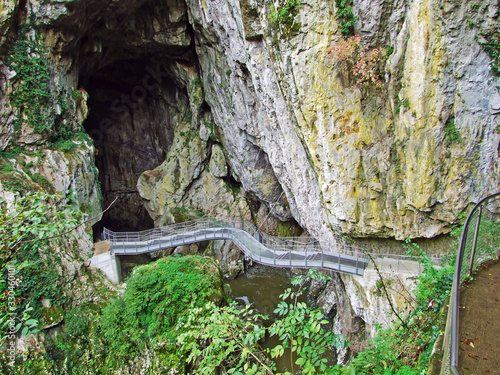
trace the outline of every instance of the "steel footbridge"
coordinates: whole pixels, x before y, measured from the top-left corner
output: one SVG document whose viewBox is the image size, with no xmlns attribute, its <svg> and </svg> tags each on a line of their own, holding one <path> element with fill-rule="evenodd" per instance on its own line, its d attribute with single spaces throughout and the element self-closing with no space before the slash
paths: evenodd
<svg viewBox="0 0 500 375">
<path fill-rule="evenodd" d="M 103 230 L 103 239 L 111 243 L 110 252 L 115 255 L 136 255 L 205 241 L 218 240 L 231 240 L 249 258 L 258 263 L 276 267 L 319 268 L 333 270 L 338 272 L 362 276 L 369 262 L 368 258 L 361 249 L 346 245 L 337 245 L 331 249 L 325 249 L 321 247 L 318 241 L 311 237 L 277 237 L 266 234 L 254 225 L 242 219 L 230 220 L 223 220 L 212 218 L 205 218 L 139 232 L 114 232 L 107 229 Z"/>
</svg>

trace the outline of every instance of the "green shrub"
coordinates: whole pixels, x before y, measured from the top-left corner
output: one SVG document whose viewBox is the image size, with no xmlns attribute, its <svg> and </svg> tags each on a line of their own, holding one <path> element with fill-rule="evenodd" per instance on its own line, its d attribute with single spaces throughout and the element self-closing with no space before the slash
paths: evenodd
<svg viewBox="0 0 500 375">
<path fill-rule="evenodd" d="M 66 312 L 65 317 L 65 324 L 64 329 L 70 336 L 77 337 L 87 336 L 89 330 L 92 317 L 88 312 L 88 308 L 84 305 L 81 305 Z"/>
<path fill-rule="evenodd" d="M 178 329 L 182 332 L 177 341 L 181 357 L 190 367 L 188 373 L 209 375 L 214 373 L 241 374 L 266 374 L 273 373 L 274 366 L 270 364 L 259 344 L 265 337 L 266 329 L 258 322 L 269 317 L 258 314 L 247 305 L 245 309 L 241 309 L 234 303 L 228 306 L 219 307 L 209 302 L 205 307 L 192 309 L 187 316 L 179 320 Z"/>
<path fill-rule="evenodd" d="M 79 211 L 68 205 L 62 204 L 58 196 L 40 192 L 30 192 L 22 196 L 7 209 L 6 203 L 0 199 L 0 264 L 0 295 L 4 295 L 8 288 L 9 267 L 15 269 L 15 275 L 22 281 L 15 288 L 16 303 L 14 312 L 18 316 L 22 316 L 26 310 L 35 321 L 40 320 L 43 316 L 42 300 L 46 299 L 50 300 L 53 307 L 62 306 L 66 303 L 66 296 L 60 291 L 65 280 L 57 271 L 61 264 L 61 260 L 54 255 L 53 247 L 68 246 L 63 242 L 63 238 L 56 236 L 65 233 L 67 229 L 77 224 L 82 217 Z M 0 299 L 0 322 L 4 322 L 8 317 L 7 299 Z M 31 324 L 26 323 L 28 328 Z"/>
<path fill-rule="evenodd" d="M 479 41 L 479 43 L 483 49 L 483 50 L 487 52 L 492 60 L 491 65 L 492 71 L 495 76 L 500 76 L 500 32 L 496 29 L 491 29 L 480 32 L 482 37 L 483 37 L 483 41 Z"/>
<path fill-rule="evenodd" d="M 454 118 L 450 118 L 447 122 L 445 128 L 445 135 L 447 140 L 451 143 L 461 143 L 462 139 L 455 125 L 455 120 Z"/>
<path fill-rule="evenodd" d="M 24 121 L 37 133 L 48 135 L 51 143 L 72 138 L 74 134 L 69 121 L 62 122 L 55 127 L 56 107 L 58 105 L 63 113 L 69 109 L 68 101 L 74 107 L 70 95 L 75 99 L 79 92 L 82 101 L 83 97 L 79 90 L 74 90 L 71 94 L 61 94 L 56 91 L 52 82 L 53 75 L 43 42 L 29 26 L 25 24 L 21 28 L 16 39 L 8 53 L 5 63 L 9 69 L 16 72 L 16 76 L 12 78 L 14 88 L 9 96 L 10 104 L 18 110 L 15 128 L 17 133 Z"/>
<path fill-rule="evenodd" d="M 279 4 L 277 8 L 272 10 L 270 15 L 270 19 L 271 23 L 274 28 L 280 29 L 284 36 L 290 35 L 300 31 L 301 23 L 295 21 L 295 17 L 302 6 L 300 0 L 280 0 Z"/>
<path fill-rule="evenodd" d="M 342 36 L 346 37 L 354 35 L 354 26 L 356 19 L 352 11 L 352 0 L 335 0 L 337 9 L 336 14 L 337 19 L 340 21 L 340 29 Z"/>
<path fill-rule="evenodd" d="M 31 178 L 33 182 L 42 187 L 45 191 L 51 192 L 53 191 L 53 187 L 45 176 L 43 176 L 37 173 L 30 175 Z"/>
<path fill-rule="evenodd" d="M 416 290 L 414 292 L 417 302 L 416 307 L 403 317 L 404 325 L 396 321 L 389 327 L 385 329 L 377 327 L 377 336 L 371 340 L 370 345 L 356 356 L 348 367 L 335 366 L 333 373 L 349 375 L 354 374 L 366 375 L 370 374 L 377 375 L 414 375 L 426 373 L 430 357 L 435 341 L 440 334 L 439 327 L 444 318 L 442 314 L 443 306 L 449 295 L 451 290 L 454 268 L 452 264 L 443 264 L 441 268 L 436 268 L 429 257 L 416 245 L 407 240 L 405 247 L 409 255 L 416 256 L 424 269 L 423 273 L 419 276 Z"/>
<path fill-rule="evenodd" d="M 79 103 L 79 102 L 83 101 L 83 95 L 81 91 L 79 90 L 72 90 L 71 92 L 71 96 L 75 101 Z"/>
<path fill-rule="evenodd" d="M 258 314 L 248 306 L 243 309 L 234 305 L 219 307 L 209 303 L 203 308 L 194 309 L 179 321 L 179 329 L 183 331 L 178 338 L 181 355 L 192 367 L 192 374 L 210 374 L 217 373 L 267 375 L 275 372 L 276 366 L 270 360 L 282 357 L 285 352 L 290 353 L 290 359 L 294 358 L 291 373 L 313 374 L 318 373 L 331 373 L 327 367 L 328 354 L 332 354 L 335 346 L 342 347 L 344 340 L 332 332 L 321 310 L 312 308 L 298 299 L 305 291 L 305 285 L 313 279 L 324 282 L 330 279 L 315 270 L 310 270 L 306 276 L 298 276 L 292 280 L 293 289 L 289 288 L 280 296 L 281 300 L 274 312 L 280 317 L 267 329 L 261 323 L 270 317 Z M 277 337 L 279 344 L 266 350 L 272 359 L 265 356 L 259 342 L 265 338 L 267 334 Z"/>
<path fill-rule="evenodd" d="M 223 297 L 223 285 L 218 267 L 213 259 L 196 256 L 162 258 L 152 264 L 136 268 L 127 283 L 127 289 L 121 298 L 114 300 L 107 306 L 103 310 L 100 326 L 111 351 L 118 361 L 138 354 L 143 348 L 150 347 L 160 341 L 175 342 L 176 333 L 173 328 L 179 318 L 187 313 L 193 308 L 202 307 L 209 301 L 220 303 Z"/>
</svg>

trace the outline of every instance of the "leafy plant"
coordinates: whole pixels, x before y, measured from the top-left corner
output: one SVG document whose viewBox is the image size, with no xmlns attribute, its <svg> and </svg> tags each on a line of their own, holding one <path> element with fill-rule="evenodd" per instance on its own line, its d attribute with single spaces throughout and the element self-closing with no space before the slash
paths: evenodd
<svg viewBox="0 0 500 375">
<path fill-rule="evenodd" d="M 429 362 L 430 355 L 437 337 L 442 333 L 438 328 L 444 318 L 442 311 L 445 302 L 450 293 L 454 269 L 452 264 L 445 264 L 440 268 L 436 268 L 430 258 L 422 251 L 418 245 L 407 240 L 404 246 L 409 255 L 415 256 L 424 269 L 418 280 L 417 288 L 414 293 L 417 301 L 415 308 L 404 315 L 405 324 L 396 321 L 389 327 L 385 329 L 377 326 L 377 336 L 372 340 L 367 348 L 358 354 L 348 367 L 335 366 L 333 370 L 335 374 L 341 374 L 350 375 L 355 374 L 414 375 L 426 373 Z"/>
<path fill-rule="evenodd" d="M 291 365 L 299 368 L 305 375 L 321 372 L 329 372 L 325 355 L 333 350 L 334 346 L 343 347 L 343 341 L 328 328 L 328 322 L 320 310 L 311 308 L 299 300 L 305 289 L 305 285 L 313 279 L 327 281 L 327 277 L 312 269 L 307 276 L 300 276 L 292 280 L 292 284 L 298 290 L 286 289 L 275 311 L 279 316 L 267 330 L 261 323 L 269 317 L 254 312 L 249 306 L 242 309 L 235 304 L 219 307 L 211 303 L 202 308 L 193 309 L 191 313 L 180 319 L 176 329 L 181 332 L 177 341 L 181 348 L 182 356 L 190 364 L 192 373 L 203 374 L 210 374 L 221 371 L 230 374 L 273 374 L 277 366 L 265 357 L 266 352 L 274 359 L 282 357 L 287 349 L 296 356 Z M 266 338 L 266 334 L 277 336 L 281 343 L 264 352 L 258 342 Z"/>
<path fill-rule="evenodd" d="M 180 318 L 192 309 L 203 307 L 208 301 L 220 301 L 223 295 L 222 284 L 215 262 L 211 259 L 198 256 L 163 258 L 152 264 L 136 268 L 127 283 L 127 289 L 121 298 L 112 301 L 103 310 L 100 326 L 108 344 L 115 356 L 111 360 L 117 365 L 124 359 L 138 355 L 140 351 L 148 347 L 154 347 L 155 343 L 165 342 L 169 345 L 175 345 L 176 333 L 173 329 Z"/>
<path fill-rule="evenodd" d="M 53 306 L 63 305 L 67 299 L 61 292 L 61 286 L 65 280 L 56 272 L 57 262 L 61 261 L 53 256 L 52 248 L 56 246 L 64 246 L 62 236 L 68 228 L 77 224 L 82 217 L 79 211 L 71 206 L 60 201 L 62 197 L 41 192 L 30 192 L 20 197 L 10 205 L 0 199 L 0 281 L 0 320 L 5 322 L 10 311 L 23 326 L 22 334 L 32 333 L 38 328 L 36 323 L 43 315 L 42 299 L 50 299 Z M 9 268 L 15 270 L 15 274 L 19 281 L 14 285 L 8 283 L 9 275 Z M 14 306 L 8 304 L 7 295 L 12 295 L 13 291 L 15 301 Z"/>
<path fill-rule="evenodd" d="M 51 143 L 72 138 L 73 133 L 69 122 L 62 122 L 56 128 L 55 117 L 59 115 L 56 108 L 63 112 L 68 109 L 68 98 L 62 94 L 58 94 L 51 84 L 53 74 L 46 53 L 46 49 L 42 41 L 31 28 L 29 24 L 24 24 L 21 29 L 7 56 L 5 63 L 8 68 L 16 73 L 12 80 L 15 84 L 14 89 L 9 95 L 10 104 L 18 109 L 15 131 L 19 131 L 23 122 L 27 123 L 36 133 L 48 135 Z M 76 90 L 70 94 L 75 97 L 75 91 L 80 92 Z"/>
<path fill-rule="evenodd" d="M 453 144 L 456 143 L 460 143 L 463 141 L 455 125 L 455 122 L 454 118 L 450 118 L 447 122 L 445 128 L 445 132 L 446 138 L 449 142 Z"/>
<path fill-rule="evenodd" d="M 9 315 L 3 313 L 0 318 L 0 323 L 1 329 L 5 332 L 9 332 L 9 334 L 5 334 L 1 339 L 2 342 L 7 339 L 11 335 L 16 333 L 20 333 L 23 337 L 27 337 L 40 331 L 38 327 L 39 323 L 38 319 L 32 318 L 31 313 L 33 311 L 33 307 L 28 304 L 22 313 L 21 317 L 16 317 L 17 321 L 14 328 L 12 331 L 9 329 L 10 323 Z"/>
<path fill-rule="evenodd" d="M 75 337 L 83 337 L 88 334 L 91 317 L 88 313 L 87 307 L 85 304 L 76 307 L 68 311 L 65 315 L 65 324 L 64 329 L 70 336 Z"/>
<path fill-rule="evenodd" d="M 20 37 L 15 42 L 7 58 L 6 63 L 9 69 L 16 72 L 16 79 L 19 85 L 12 92 L 9 97 L 10 101 L 25 117 L 27 122 L 37 133 L 41 133 L 51 128 L 49 118 L 50 109 L 53 105 L 53 98 L 49 87 L 50 77 L 48 61 L 44 54 L 44 46 L 42 42 L 34 36 L 32 39 L 26 26 L 24 32 L 19 33 Z"/>
<path fill-rule="evenodd" d="M 209 139 L 214 142 L 217 142 L 217 140 L 214 133 L 214 126 L 215 126 L 214 122 L 206 120 L 203 121 L 203 122 L 205 126 L 207 126 L 210 130 L 210 132 Z"/>
<path fill-rule="evenodd" d="M 72 90 L 71 92 L 71 96 L 75 101 L 79 103 L 83 101 L 84 97 L 81 91 L 79 90 Z"/>
<path fill-rule="evenodd" d="M 306 276 L 298 276 L 292 280 L 292 285 L 297 286 L 299 291 L 293 291 L 290 287 L 280 296 L 281 300 L 274 312 L 280 317 L 269 329 L 270 336 L 279 336 L 281 344 L 270 350 L 272 359 L 282 356 L 285 350 L 290 350 L 292 359 L 294 352 L 297 356 L 295 364 L 301 366 L 303 374 L 313 374 L 326 371 L 328 360 L 324 357 L 324 353 L 331 352 L 336 348 L 344 348 L 345 344 L 341 337 L 333 333 L 327 326 L 329 322 L 320 309 L 312 309 L 304 302 L 299 302 L 299 297 L 305 292 L 305 284 L 314 278 L 326 281 L 326 277 L 318 273 L 316 269 L 311 269 Z M 294 363 L 291 364 L 293 374 L 293 367 Z M 288 298 L 292 301 L 287 302 Z"/>
<path fill-rule="evenodd" d="M 354 35 L 354 26 L 356 19 L 352 11 L 352 0 L 335 0 L 337 9 L 336 14 L 337 19 L 340 20 L 340 30 L 343 36 L 347 37 Z"/>
<path fill-rule="evenodd" d="M 366 86 L 373 85 L 377 87 L 383 87 L 383 82 L 382 71 L 387 58 L 387 54 L 386 50 L 377 48 L 371 49 L 365 46 L 361 42 L 361 36 L 357 35 L 349 38 L 338 43 L 329 51 L 329 55 L 339 63 L 347 64 L 347 68 L 351 71 L 358 85 Z"/>
<path fill-rule="evenodd" d="M 299 31 L 301 24 L 295 21 L 295 17 L 302 6 L 300 0 L 280 0 L 279 4 L 277 8 L 272 10 L 270 15 L 270 19 L 271 23 L 275 28 L 279 28 L 286 35 L 288 35 Z"/>
<path fill-rule="evenodd" d="M 477 41 L 485 52 L 487 52 L 491 59 L 492 59 L 491 64 L 492 73 L 498 77 L 500 74 L 500 33 L 497 25 L 492 25 L 488 28 L 482 28 L 479 34 L 476 38 Z M 471 4 L 471 9 L 478 10 L 480 5 L 475 4 Z"/>
<path fill-rule="evenodd" d="M 395 112 L 396 114 L 400 113 L 402 107 L 409 109 L 410 107 L 410 103 L 409 99 L 407 99 L 401 100 L 396 94 L 395 101 L 396 105 Z"/>
<path fill-rule="evenodd" d="M 191 86 L 195 88 L 195 90 L 199 88 L 203 88 L 204 84 L 200 77 L 199 78 L 198 76 L 191 80 Z"/>
<path fill-rule="evenodd" d="M 476 252 L 474 259 L 474 266 L 478 266 L 480 263 L 483 257 L 488 259 L 495 258 L 500 254 L 500 221 L 495 220 L 488 215 L 489 211 L 484 210 L 481 217 L 479 234 L 477 235 Z M 469 236 L 473 235 L 471 230 Z"/>
<path fill-rule="evenodd" d="M 273 374 L 275 366 L 268 361 L 258 342 L 265 338 L 266 329 L 259 324 L 260 320 L 268 319 L 268 317 L 257 313 L 248 306 L 241 310 L 235 303 L 220 308 L 210 301 L 204 308 L 194 308 L 186 318 L 180 319 L 177 328 L 181 333 L 177 340 L 181 351 L 194 372 L 198 374 L 212 374 L 220 371 L 230 374 Z"/>
</svg>

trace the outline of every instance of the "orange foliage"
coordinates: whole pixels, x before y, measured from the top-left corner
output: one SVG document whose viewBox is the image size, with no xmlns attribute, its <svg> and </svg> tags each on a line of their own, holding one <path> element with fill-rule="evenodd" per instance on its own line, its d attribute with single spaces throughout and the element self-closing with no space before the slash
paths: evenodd
<svg viewBox="0 0 500 375">
<path fill-rule="evenodd" d="M 355 35 L 346 40 L 341 41 L 331 48 L 328 54 L 338 62 L 346 62 L 350 65 L 357 84 L 366 86 L 372 84 L 378 87 L 383 87 L 382 70 L 386 60 L 386 50 L 379 48 L 370 49 L 361 43 L 361 36 Z"/>
</svg>

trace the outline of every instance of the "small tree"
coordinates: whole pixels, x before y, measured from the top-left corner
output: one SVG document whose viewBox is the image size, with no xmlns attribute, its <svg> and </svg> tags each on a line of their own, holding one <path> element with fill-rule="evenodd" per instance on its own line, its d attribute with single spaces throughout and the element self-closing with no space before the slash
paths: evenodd
<svg viewBox="0 0 500 375">
<path fill-rule="evenodd" d="M 298 286 L 298 291 L 293 291 L 290 287 L 280 296 L 281 300 L 274 312 L 281 317 L 269 329 L 270 334 L 278 336 L 282 343 L 270 350 L 272 358 L 281 357 L 286 349 L 290 350 L 292 361 L 291 365 L 293 374 L 293 353 L 297 354 L 296 365 L 302 366 L 302 374 L 309 374 L 324 373 L 328 371 L 327 366 L 328 361 L 324 356 L 325 352 L 345 347 L 345 341 L 326 327 L 328 323 L 320 309 L 312 309 L 303 302 L 299 302 L 299 297 L 305 292 L 305 284 L 314 279 L 327 282 L 330 278 L 321 274 L 315 269 L 310 269 L 307 276 L 298 276 L 292 280 L 292 285 Z"/>
<path fill-rule="evenodd" d="M 327 353 L 345 345 L 344 340 L 329 330 L 328 323 L 320 309 L 314 309 L 298 299 L 305 292 L 305 285 L 313 279 L 327 279 L 322 275 L 311 269 L 307 276 L 298 276 L 291 281 L 297 290 L 288 289 L 280 296 L 281 300 L 275 310 L 279 318 L 267 329 L 262 326 L 262 320 L 268 320 L 267 316 L 256 314 L 248 305 L 244 310 L 233 304 L 221 308 L 211 303 L 203 308 L 191 309 L 187 316 L 178 322 L 177 329 L 181 333 L 178 338 L 180 356 L 190 364 L 196 374 L 211 374 L 221 370 L 229 374 L 243 374 L 266 375 L 273 374 L 277 367 L 265 356 L 269 353 L 272 359 L 282 357 L 287 349 L 291 353 L 292 374 L 294 365 L 301 368 L 303 374 L 332 373 L 328 366 Z M 264 352 L 259 343 L 266 337 L 266 332 L 279 338 L 280 344 Z"/>
<path fill-rule="evenodd" d="M 63 234 L 67 234 L 69 227 L 73 229 L 78 226 L 83 216 L 77 208 L 63 202 L 61 196 L 48 194 L 43 192 L 30 192 L 18 197 L 10 204 L 0 198 L 0 327 L 3 337 L 9 329 L 10 316 L 15 316 L 15 332 L 27 336 L 38 331 L 38 321 L 41 316 L 42 306 L 41 302 L 43 298 L 50 299 L 54 305 L 62 305 L 66 299 L 60 290 L 60 286 L 63 282 L 55 270 L 54 248 L 66 246 L 62 239 Z M 10 306 L 8 296 L 14 296 Z"/>
</svg>

